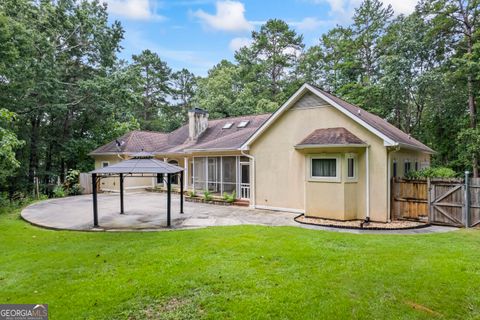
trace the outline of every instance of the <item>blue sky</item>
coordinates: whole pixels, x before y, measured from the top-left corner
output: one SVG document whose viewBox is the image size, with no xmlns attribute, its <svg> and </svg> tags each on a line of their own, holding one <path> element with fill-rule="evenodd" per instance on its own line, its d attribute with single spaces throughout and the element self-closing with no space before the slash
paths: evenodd
<svg viewBox="0 0 480 320">
<path fill-rule="evenodd" d="M 108 3 L 111 20 L 120 20 L 125 30 L 125 38 L 122 43 L 123 49 L 119 57 L 129 60 L 132 54 L 137 54 L 146 48 L 155 51 L 174 70 L 186 68 L 200 76 L 206 75 L 208 70 L 222 59 L 233 60 L 234 51 L 244 45 L 248 45 L 252 29 L 256 30 L 268 19 L 276 18 L 284 20 L 299 33 L 304 35 L 304 43 L 308 46 L 316 44 L 321 34 L 338 24 L 350 23 L 354 10 L 362 0 L 280 0 L 276 1 L 258 0 L 173 0 L 164 1 L 156 0 L 102 0 Z M 397 13 L 411 13 L 417 0 L 384 0 L 385 3 L 391 4 Z"/>
</svg>

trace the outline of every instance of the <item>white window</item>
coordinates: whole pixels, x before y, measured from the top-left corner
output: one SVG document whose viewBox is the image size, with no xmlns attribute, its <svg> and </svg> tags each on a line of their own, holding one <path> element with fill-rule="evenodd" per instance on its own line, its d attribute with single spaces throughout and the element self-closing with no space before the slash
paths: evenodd
<svg viewBox="0 0 480 320">
<path fill-rule="evenodd" d="M 247 121 L 241 121 L 238 125 L 237 127 L 239 128 L 243 128 L 247 126 L 249 122 L 249 120 L 245 120 Z"/>
<path fill-rule="evenodd" d="M 233 125 L 233 123 L 226 123 L 223 127 L 223 129 L 230 129 Z"/>
<path fill-rule="evenodd" d="M 309 179 L 315 181 L 322 181 L 339 182 L 341 177 L 340 168 L 340 156 L 335 154 L 330 155 L 326 154 L 324 155 L 316 155 L 310 156 L 309 166 L 310 170 L 309 175 Z"/>
<path fill-rule="evenodd" d="M 109 162 L 108 161 L 104 161 L 103 163 L 102 161 L 102 168 L 108 167 L 109 166 Z"/>
<path fill-rule="evenodd" d="M 354 154 L 346 154 L 346 176 L 349 181 L 352 181 L 357 179 L 358 178 L 357 171 L 357 156 Z"/>
</svg>

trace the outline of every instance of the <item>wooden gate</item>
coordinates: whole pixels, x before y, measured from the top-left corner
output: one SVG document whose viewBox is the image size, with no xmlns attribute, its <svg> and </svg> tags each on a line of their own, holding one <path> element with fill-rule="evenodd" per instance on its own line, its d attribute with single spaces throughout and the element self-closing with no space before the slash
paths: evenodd
<svg viewBox="0 0 480 320">
<path fill-rule="evenodd" d="M 412 220 L 427 221 L 429 212 L 428 205 L 428 195 L 427 180 L 410 180 L 399 178 L 395 178 L 392 182 L 392 205 L 391 203 L 392 217 L 395 220 Z"/>
<path fill-rule="evenodd" d="M 469 226 L 478 226 L 480 223 L 480 178 L 470 178 L 469 181 L 469 189 L 468 197 L 469 209 Z"/>
<path fill-rule="evenodd" d="M 461 182 L 429 181 L 429 223 L 459 226 L 464 226 L 465 202 L 465 185 Z"/>
</svg>

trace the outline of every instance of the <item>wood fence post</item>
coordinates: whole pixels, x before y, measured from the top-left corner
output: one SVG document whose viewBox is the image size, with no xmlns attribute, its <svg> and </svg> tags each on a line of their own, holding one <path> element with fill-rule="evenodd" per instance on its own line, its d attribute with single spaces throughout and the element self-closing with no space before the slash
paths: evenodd
<svg viewBox="0 0 480 320">
<path fill-rule="evenodd" d="M 428 219 L 428 223 L 431 223 L 433 219 L 432 218 L 432 204 L 431 185 L 430 177 L 427 177 L 427 195 Z"/>
<path fill-rule="evenodd" d="M 465 228 L 469 228 L 470 224 L 470 196 L 469 175 L 469 171 L 465 171 L 464 193 L 464 208 L 463 217 Z"/>
</svg>

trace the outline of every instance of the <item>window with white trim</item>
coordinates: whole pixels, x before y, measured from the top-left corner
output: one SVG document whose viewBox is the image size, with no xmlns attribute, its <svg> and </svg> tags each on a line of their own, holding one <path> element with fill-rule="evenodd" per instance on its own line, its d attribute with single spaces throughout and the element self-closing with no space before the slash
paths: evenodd
<svg viewBox="0 0 480 320">
<path fill-rule="evenodd" d="M 310 156 L 309 166 L 310 168 L 309 176 L 310 180 L 329 181 L 340 181 L 341 174 L 340 171 L 340 155 L 327 155 L 318 155 Z"/>
<path fill-rule="evenodd" d="M 357 179 L 357 156 L 354 154 L 346 154 L 346 178 L 351 181 Z"/>
</svg>

